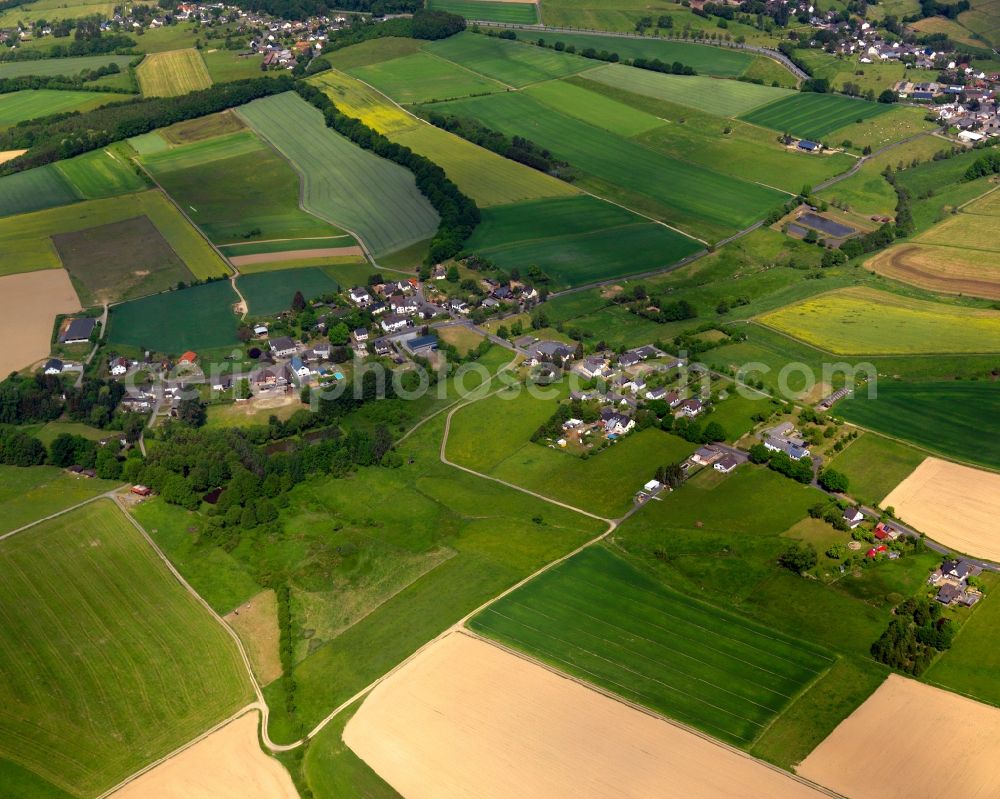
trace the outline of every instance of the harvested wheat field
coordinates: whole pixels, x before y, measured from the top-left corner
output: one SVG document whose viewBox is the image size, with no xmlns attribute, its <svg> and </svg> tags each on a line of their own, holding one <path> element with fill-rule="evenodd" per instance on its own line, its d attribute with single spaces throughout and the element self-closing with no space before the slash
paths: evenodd
<svg viewBox="0 0 1000 799">
<path fill-rule="evenodd" d="M 0 164 L 4 163 L 18 157 L 28 151 L 20 148 L 20 150 L 10 150 L 0 151 Z"/>
<path fill-rule="evenodd" d="M 279 632 L 277 609 L 277 600 L 274 590 L 269 589 L 261 592 L 228 614 L 224 618 L 240 638 L 246 648 L 255 674 L 262 685 L 267 685 L 282 675 L 282 670 L 279 649 Z"/>
<path fill-rule="evenodd" d="M 642 797 L 713 799 L 817 797 L 825 794 L 757 760 L 615 700 L 541 666 L 464 633 L 453 633 L 429 647 L 374 689 L 345 728 L 344 742 L 406 799 L 494 799 Z"/>
<path fill-rule="evenodd" d="M 362 250 L 358 245 L 345 247 L 310 249 L 268 253 L 261 253 L 246 255 L 229 256 L 229 261 L 237 267 L 262 263 L 274 263 L 319 258 L 333 258 L 347 256 L 365 257 Z"/>
<path fill-rule="evenodd" d="M 996 796 L 1000 778 L 1000 765 L 996 743 L 1000 738 L 1000 709 L 897 675 L 890 675 L 880 688 L 825 739 L 798 768 L 798 773 L 854 799 L 936 799 L 947 796 L 977 799 Z"/>
<path fill-rule="evenodd" d="M 1000 474 L 960 465 L 929 456 L 882 501 L 881 507 L 893 507 L 897 518 L 912 525 L 934 540 L 963 553 L 1000 562 L 1000 530 L 995 522 L 1000 515 Z"/>
<path fill-rule="evenodd" d="M 0 277 L 0 340 L 5 341 L 0 353 L 0 378 L 30 365 L 44 358 L 49 354 L 55 316 L 61 313 L 69 313 L 80 309 L 80 302 L 72 286 L 67 272 L 62 269 L 47 269 L 10 275 Z"/>
<path fill-rule="evenodd" d="M 967 295 L 989 299 L 1000 299 L 1000 254 L 959 248 L 929 245 L 905 244 L 885 250 L 865 263 L 866 268 L 879 274 L 934 292 Z"/>
<path fill-rule="evenodd" d="M 262 752 L 258 743 L 258 715 L 254 711 L 233 721 L 177 755 L 165 761 L 122 788 L 110 795 L 109 799 L 300 799 L 288 773 L 280 763 Z"/>
</svg>

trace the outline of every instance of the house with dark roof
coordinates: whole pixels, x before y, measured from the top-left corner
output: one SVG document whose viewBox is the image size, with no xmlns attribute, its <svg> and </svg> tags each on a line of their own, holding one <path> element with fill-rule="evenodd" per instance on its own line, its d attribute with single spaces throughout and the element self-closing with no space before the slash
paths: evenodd
<svg viewBox="0 0 1000 799">
<path fill-rule="evenodd" d="M 269 340 L 268 345 L 271 354 L 276 357 L 288 357 L 294 355 L 297 350 L 295 343 L 289 336 L 273 338 Z"/>
<path fill-rule="evenodd" d="M 864 515 L 858 507 L 849 507 L 843 511 L 842 517 L 843 519 L 850 529 L 854 529 L 861 524 L 864 519 Z"/>
<path fill-rule="evenodd" d="M 729 453 L 725 453 L 714 465 L 714 469 L 724 474 L 728 474 L 738 466 L 740 462 L 735 456 Z"/>
<path fill-rule="evenodd" d="M 93 318 L 84 317 L 71 319 L 68 325 L 64 328 L 59 337 L 59 343 L 64 344 L 75 344 L 88 342 L 97 324 L 97 320 Z"/>
<path fill-rule="evenodd" d="M 62 373 L 64 364 L 60 359 L 52 358 L 43 366 L 43 373 L 46 375 L 56 375 Z"/>
<path fill-rule="evenodd" d="M 802 150 L 808 152 L 814 152 L 822 146 L 819 143 L 808 140 L 801 140 L 797 143 L 797 147 Z"/>
<path fill-rule="evenodd" d="M 683 415 L 692 418 L 698 415 L 702 412 L 704 407 L 702 402 L 696 398 L 689 398 L 679 403 L 677 407 L 678 415 Z"/>
</svg>

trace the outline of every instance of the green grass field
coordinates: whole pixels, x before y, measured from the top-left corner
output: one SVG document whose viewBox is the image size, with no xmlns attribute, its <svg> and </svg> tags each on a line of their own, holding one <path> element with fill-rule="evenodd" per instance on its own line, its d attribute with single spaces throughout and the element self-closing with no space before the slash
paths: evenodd
<svg viewBox="0 0 1000 799">
<path fill-rule="evenodd" d="M 960 460 L 1000 469 L 1000 452 L 988 443 L 1000 440 L 1000 387 L 996 383 L 981 381 L 923 382 L 907 382 L 879 380 L 877 398 L 868 399 L 864 391 L 834 406 L 837 414 L 850 421 L 884 434 L 912 442 L 922 447 Z"/>
<path fill-rule="evenodd" d="M 484 255 L 507 269 L 518 268 L 523 272 L 531 265 L 537 265 L 560 285 L 569 286 L 661 268 L 701 249 L 699 243 L 661 225 L 649 222 L 614 205 L 586 196 L 572 198 L 533 201 L 483 210 L 481 223 L 467 243 L 467 249 Z"/>
<path fill-rule="evenodd" d="M 837 354 L 854 355 L 937 353 L 1000 353 L 1000 312 L 968 308 L 908 298 L 868 288 L 849 288 L 822 294 L 763 315 L 759 321 L 807 343 Z"/>
<path fill-rule="evenodd" d="M 640 58 L 652 59 L 657 58 L 666 63 L 680 62 L 695 69 L 698 73 L 720 77 L 740 77 L 755 61 L 754 55 L 741 51 L 679 41 L 653 38 L 633 38 L 613 37 L 596 33 L 537 32 L 527 31 L 517 31 L 520 38 L 533 41 L 540 35 L 549 45 L 559 41 L 576 47 L 577 52 L 590 48 L 600 52 L 617 53 L 622 60 Z"/>
<path fill-rule="evenodd" d="M 89 71 L 112 64 L 117 64 L 123 73 L 134 56 L 109 54 L 101 55 L 0 62 L 0 79 L 27 76 L 75 76 L 84 71 Z"/>
<path fill-rule="evenodd" d="M 50 239 L 53 235 L 74 233 L 141 216 L 147 217 L 194 276 L 202 279 L 228 273 L 227 268 L 220 257 L 159 191 L 149 191 L 100 200 L 96 200 L 0 219 L 0 249 L 11 256 L 10 265 L 15 272 L 46 268 L 59 268 L 61 264 L 57 252 Z M 0 264 L 0 273 L 4 273 L 6 264 Z"/>
<path fill-rule="evenodd" d="M 577 78 L 572 82 L 562 80 L 537 84 L 526 89 L 524 93 L 555 111 L 575 118 L 627 138 L 631 138 L 666 125 L 664 120 L 652 114 L 632 107 L 600 93 L 588 90 L 588 83 L 583 79 Z"/>
<path fill-rule="evenodd" d="M 114 307 L 111 313 L 107 338 L 110 342 L 175 355 L 190 349 L 197 351 L 238 344 L 237 331 L 237 318 L 231 309 L 238 299 L 228 281 L 221 280 L 210 283 L 128 302 Z"/>
<path fill-rule="evenodd" d="M 508 93 L 441 104 L 441 108 L 455 114 L 475 117 L 488 126 L 510 135 L 521 135 L 545 147 L 583 173 L 582 183 L 597 194 L 653 216 L 694 235 L 714 240 L 749 225 L 766 210 L 781 202 L 786 195 L 773 189 L 721 174 L 697 165 L 667 156 L 552 109 L 521 93 Z"/>
<path fill-rule="evenodd" d="M 471 20 L 487 21 L 517 24 L 537 24 L 538 20 L 537 9 L 535 3 L 515 2 L 501 2 L 497 0 L 429 0 L 427 7 L 433 10 L 440 10 L 459 15 Z"/>
<path fill-rule="evenodd" d="M 0 524 L 0 534 L 10 532 L 43 516 L 58 512 L 116 487 L 118 482 L 81 478 L 69 474 L 58 468 L 49 466 L 29 467 L 0 466 L 0 509 L 2 513 Z"/>
<path fill-rule="evenodd" d="M 789 132 L 796 136 L 819 141 L 850 123 L 875 117 L 890 111 L 893 106 L 829 94 L 796 93 L 742 115 L 740 119 L 781 132 Z"/>
<path fill-rule="evenodd" d="M 352 75 L 374 86 L 398 102 L 405 104 L 419 103 L 504 91 L 505 87 L 495 81 L 481 76 L 449 61 L 423 51 L 387 61 L 349 70 Z"/>
<path fill-rule="evenodd" d="M 361 238 L 376 255 L 386 254 L 432 236 L 437 229 L 438 215 L 416 187 L 412 172 L 363 150 L 325 126 L 322 115 L 295 94 L 287 93 L 251 102 L 239 110 L 240 115 L 288 158 L 304 178 L 303 203 L 306 209 L 347 229 Z"/>
<path fill-rule="evenodd" d="M 158 130 L 157 134 L 170 144 L 179 145 L 185 145 L 210 139 L 244 130 L 246 126 L 235 112 L 230 110 L 186 120 Z"/>
<path fill-rule="evenodd" d="M 558 668 L 738 746 L 748 746 L 797 695 L 834 663 L 833 655 L 816 646 L 783 635 L 670 590 L 601 547 L 591 547 L 493 604 L 471 620 L 468 626 Z"/>
<path fill-rule="evenodd" d="M 114 4 L 110 2 L 95 2 L 91 0 L 39 0 L 7 9 L 0 14 L 0 27 L 14 26 L 20 20 L 30 20 L 43 19 L 51 21 L 62 19 L 73 19 L 98 14 L 103 19 L 109 19 L 114 12 Z"/>
<path fill-rule="evenodd" d="M 0 178 L 0 217 L 29 213 L 72 203 L 80 198 L 55 164 L 49 164 L 44 166 L 5 176 Z"/>
<path fill-rule="evenodd" d="M 145 179 L 135 172 L 131 164 L 126 163 L 121 154 L 109 149 L 91 151 L 75 158 L 57 162 L 55 166 L 76 190 L 82 199 L 101 199 L 143 190 L 149 185 Z"/>
<path fill-rule="evenodd" d="M 261 71 L 261 65 L 264 55 L 243 56 L 240 52 L 223 49 L 201 50 L 210 81 L 214 84 L 258 77 L 269 74 Z"/>
<path fill-rule="evenodd" d="M 483 36 L 469 32 L 463 32 L 449 38 L 429 43 L 422 48 L 425 52 L 445 58 L 480 74 L 516 88 L 520 88 L 532 83 L 571 75 L 594 66 L 595 62 L 576 56 L 535 47 L 518 42 Z"/>
<path fill-rule="evenodd" d="M 239 289 L 247 301 L 249 314 L 256 316 L 277 314 L 291 309 L 292 299 L 297 291 L 301 291 L 307 301 L 325 294 L 337 292 L 339 284 L 322 269 L 314 268 L 285 269 L 242 276 L 237 281 Z"/>
<path fill-rule="evenodd" d="M 344 235 L 342 230 L 299 208 L 300 176 L 285 159 L 247 132 L 179 147 L 144 159 L 144 163 L 160 184 L 212 241 L 220 244 L 252 241 L 256 239 L 292 239 Z M 323 246 L 352 246 L 354 239 L 346 238 Z M 220 145 L 220 141 L 233 143 L 232 149 Z"/>
<path fill-rule="evenodd" d="M 709 77 L 671 75 L 614 64 L 610 64 L 588 72 L 585 78 L 637 94 L 682 105 L 722 117 L 735 117 L 777 100 L 795 96 L 786 89 L 730 80 L 720 80 Z"/>
<path fill-rule="evenodd" d="M 4 713 L 0 714 L 0 754 L 78 798 L 98 794 L 144 765 L 190 740 L 252 699 L 249 681 L 235 646 L 225 632 L 178 583 L 115 505 L 102 500 L 0 543 L 0 607 L 4 608 L 0 639 L 4 651 L 18 653 L 0 661 Z"/>
<path fill-rule="evenodd" d="M 899 442 L 871 433 L 864 433 L 828 462 L 829 468 L 842 472 L 849 478 L 849 494 L 856 499 L 872 506 L 877 505 L 924 460 L 926 454 Z"/>
<path fill-rule="evenodd" d="M 168 97 L 177 96 L 208 87 L 213 83 L 200 51 L 192 48 L 148 54 L 136 69 L 136 74 L 142 94 L 147 97 L 154 96 Z"/>
<path fill-rule="evenodd" d="M 43 89 L 31 89 L 0 95 L 0 129 L 28 120 L 59 113 L 90 110 L 106 103 L 128 99 L 125 95 L 82 91 L 70 91 Z"/>
</svg>

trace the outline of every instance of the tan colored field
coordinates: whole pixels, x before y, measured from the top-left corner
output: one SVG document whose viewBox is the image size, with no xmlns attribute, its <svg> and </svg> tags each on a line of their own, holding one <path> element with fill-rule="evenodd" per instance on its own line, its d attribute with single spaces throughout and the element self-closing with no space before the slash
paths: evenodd
<svg viewBox="0 0 1000 799">
<path fill-rule="evenodd" d="M 968 295 L 990 299 L 1000 299 L 1000 254 L 949 247 L 931 245 L 903 244 L 883 251 L 865 263 L 865 267 L 879 274 L 935 292 Z"/>
<path fill-rule="evenodd" d="M 479 346 L 483 340 L 483 336 L 470 328 L 460 325 L 454 325 L 447 327 L 438 328 L 436 332 L 441 340 L 455 347 L 462 356 Z"/>
<path fill-rule="evenodd" d="M 255 674 L 263 687 L 281 676 L 282 672 L 279 649 L 279 632 L 277 609 L 277 601 L 275 592 L 269 589 L 258 594 L 225 616 L 225 620 L 238 635 L 246 648 Z"/>
<path fill-rule="evenodd" d="M 963 213 L 993 216 L 995 217 L 1000 216 L 1000 189 L 995 189 L 980 197 L 962 208 Z"/>
<path fill-rule="evenodd" d="M 0 151 L 0 164 L 4 163 L 18 157 L 28 151 L 21 148 L 21 150 L 12 150 Z"/>
<path fill-rule="evenodd" d="M 1000 761 L 997 757 L 997 742 L 1000 738 L 1000 710 L 897 675 L 890 675 L 880 688 L 825 739 L 798 768 L 798 773 L 854 799 L 936 799 L 947 796 L 980 799 L 996 796 L 1000 778 Z"/>
<path fill-rule="evenodd" d="M 136 75 L 143 95 L 164 97 L 177 96 L 193 91 L 210 87 L 212 82 L 203 58 L 198 50 L 191 48 L 148 54 L 136 69 Z"/>
<path fill-rule="evenodd" d="M 1000 252 L 1000 238 L 996 234 L 999 219 L 995 216 L 972 212 L 952 215 L 916 238 L 918 242 L 993 252 Z"/>
<path fill-rule="evenodd" d="M 264 754 L 258 744 L 258 714 L 250 713 L 230 723 L 112 794 L 109 799 L 300 799 L 287 771 L 274 759 Z"/>
<path fill-rule="evenodd" d="M 819 797 L 823 794 L 777 769 L 615 700 L 545 668 L 464 633 L 453 633 L 431 646 L 374 689 L 345 728 L 344 742 L 407 799 L 537 799 L 629 797 L 681 797 L 685 799 Z"/>
<path fill-rule="evenodd" d="M 80 309 L 80 302 L 72 286 L 67 272 L 62 269 L 52 269 L 4 276 L 0 276 L 0 338 L 5 344 L 0 350 L 0 378 L 33 364 L 49 354 L 55 315 L 62 313 L 70 313 Z"/>
<path fill-rule="evenodd" d="M 882 507 L 893 507 L 898 518 L 912 525 L 934 540 L 963 553 L 996 561 L 1000 560 L 1000 530 L 995 522 L 1000 516 L 1000 475 L 934 458 L 928 457 L 882 501 Z"/>
<path fill-rule="evenodd" d="M 363 258 L 363 250 L 358 246 L 309 249 L 270 253 L 230 256 L 229 260 L 235 267 L 266 263 L 276 263 L 306 259 L 318 259 L 344 257 L 349 256 Z"/>
</svg>

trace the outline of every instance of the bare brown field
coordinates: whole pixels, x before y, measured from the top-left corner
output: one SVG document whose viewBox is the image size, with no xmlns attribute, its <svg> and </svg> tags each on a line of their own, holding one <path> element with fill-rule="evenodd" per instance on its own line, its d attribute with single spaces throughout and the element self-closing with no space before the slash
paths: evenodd
<svg viewBox="0 0 1000 799">
<path fill-rule="evenodd" d="M 6 377 L 10 372 L 20 370 L 46 357 L 50 351 L 51 338 L 55 315 L 62 313 L 69 313 L 80 309 L 80 302 L 71 284 L 68 273 L 62 269 L 45 269 L 32 272 L 9 275 L 0 277 L 0 338 L 5 344 L 0 350 L 0 377 Z"/>
<path fill-rule="evenodd" d="M 28 151 L 23 149 L 21 150 L 12 150 L 0 151 L 0 164 L 4 163 L 18 157 Z"/>
<path fill-rule="evenodd" d="M 892 674 L 880 688 L 826 738 L 800 765 L 798 773 L 854 799 L 938 799 L 949 795 L 973 799 L 995 797 L 1000 779 L 1000 761 L 996 754 L 996 743 L 1000 738 L 1000 710 L 925 684 Z"/>
<path fill-rule="evenodd" d="M 375 688 L 345 728 L 344 742 L 407 799 L 534 799 L 636 797 L 700 799 L 816 798 L 825 794 L 746 755 L 632 707 L 516 655 L 464 633 L 452 633 L 426 649 Z"/>
<path fill-rule="evenodd" d="M 961 465 L 929 456 L 882 501 L 882 507 L 893 507 L 897 518 L 912 525 L 936 541 L 963 553 L 996 561 L 1000 560 L 1000 530 L 995 522 L 1000 516 L 1000 474 Z"/>
<path fill-rule="evenodd" d="M 354 256 L 363 257 L 363 250 L 358 246 L 350 246 L 347 247 L 310 249 L 271 253 L 262 253 L 229 257 L 229 261 L 236 267 L 265 263 L 277 263 L 296 260 L 316 258 L 328 258 L 348 256 Z"/>
<path fill-rule="evenodd" d="M 110 795 L 109 799 L 300 799 L 288 773 L 280 763 L 262 752 L 258 743 L 258 714 L 253 712 L 236 719 L 182 752 L 158 765 L 132 782 Z"/>
<path fill-rule="evenodd" d="M 270 683 L 282 675 L 282 670 L 279 651 L 279 632 L 276 595 L 274 591 L 269 589 L 261 592 L 228 614 L 224 618 L 240 638 L 247 650 L 254 672 L 262 686 Z"/>
<path fill-rule="evenodd" d="M 925 289 L 941 293 L 969 295 L 989 299 L 1000 299 L 1000 253 L 977 251 L 951 247 L 917 244 L 904 244 L 883 251 L 865 263 L 865 267 L 874 272 Z"/>
</svg>

